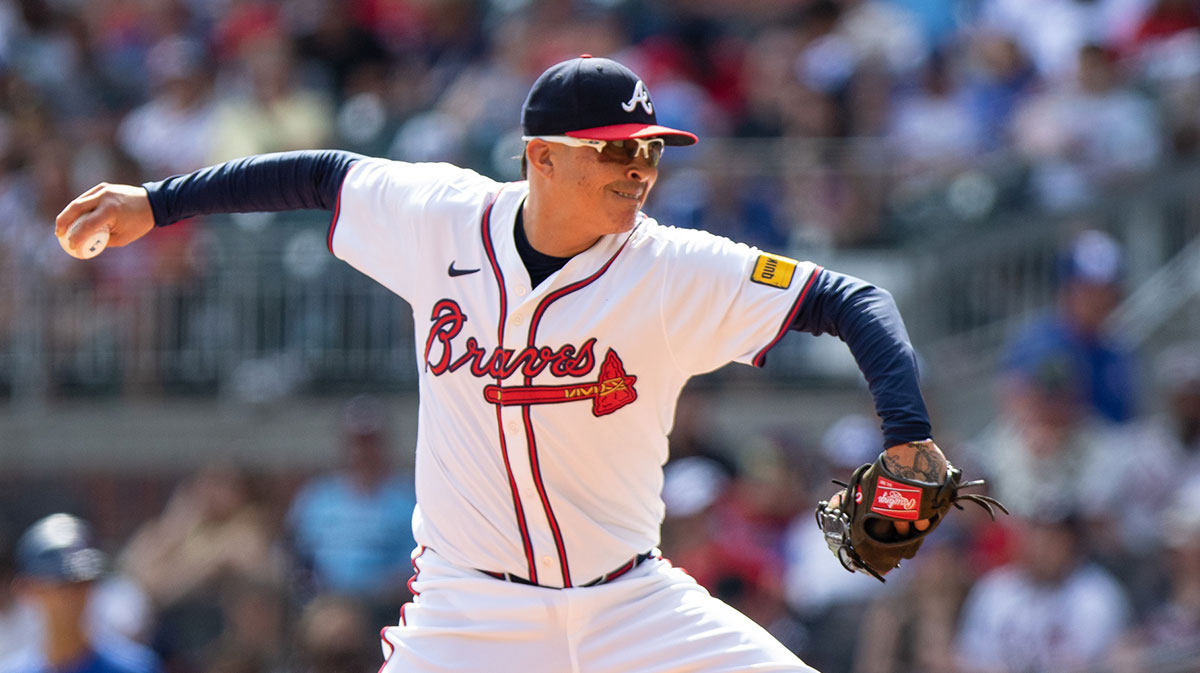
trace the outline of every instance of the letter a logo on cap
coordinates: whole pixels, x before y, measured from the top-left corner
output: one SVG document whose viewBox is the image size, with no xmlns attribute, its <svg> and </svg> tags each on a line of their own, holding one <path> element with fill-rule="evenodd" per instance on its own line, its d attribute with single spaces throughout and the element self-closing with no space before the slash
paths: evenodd
<svg viewBox="0 0 1200 673">
<path fill-rule="evenodd" d="M 628 101 L 622 104 L 622 109 L 626 112 L 633 112 L 636 106 L 640 104 L 643 108 L 646 114 L 653 114 L 653 108 L 647 89 L 642 80 L 637 80 L 632 96 Z"/>
</svg>

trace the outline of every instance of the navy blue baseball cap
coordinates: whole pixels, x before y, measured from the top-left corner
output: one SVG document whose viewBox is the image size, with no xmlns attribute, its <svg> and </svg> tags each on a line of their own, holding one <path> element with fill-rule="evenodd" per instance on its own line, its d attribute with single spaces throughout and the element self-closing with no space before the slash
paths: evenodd
<svg viewBox="0 0 1200 673">
<path fill-rule="evenodd" d="M 627 67 L 613 60 L 584 55 L 553 65 L 541 74 L 530 90 L 522 110 L 522 125 L 525 136 L 543 136 L 564 135 L 578 138 L 600 140 L 621 140 L 635 138 L 661 137 L 667 145 L 679 146 L 697 143 L 697 136 L 688 132 L 658 125 L 652 100 L 644 82 Z"/>
<path fill-rule="evenodd" d="M 23 534 L 16 544 L 16 571 L 18 575 L 48 581 L 66 583 L 76 583 L 96 580 L 104 574 L 106 563 L 106 555 L 96 548 L 91 527 L 83 520 L 68 514 L 53 514 L 38 521 Z"/>
</svg>

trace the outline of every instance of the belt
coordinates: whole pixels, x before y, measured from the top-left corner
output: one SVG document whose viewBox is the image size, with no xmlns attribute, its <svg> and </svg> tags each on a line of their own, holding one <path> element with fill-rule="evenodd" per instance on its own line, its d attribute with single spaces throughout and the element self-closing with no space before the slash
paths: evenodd
<svg viewBox="0 0 1200 673">
<path fill-rule="evenodd" d="M 625 574 L 653 556 L 652 552 L 645 552 L 634 557 L 617 568 L 583 584 L 576 586 L 583 587 L 595 586 L 609 582 Z M 511 573 L 479 570 L 483 573 L 494 578 L 514 583 L 547 588 L 559 589 L 561 587 L 546 587 L 519 576 Z"/>
</svg>

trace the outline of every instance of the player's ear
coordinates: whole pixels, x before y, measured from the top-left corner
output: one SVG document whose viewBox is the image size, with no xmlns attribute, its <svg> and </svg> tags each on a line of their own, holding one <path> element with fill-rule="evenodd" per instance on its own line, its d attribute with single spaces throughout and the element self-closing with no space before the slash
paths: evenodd
<svg viewBox="0 0 1200 673">
<path fill-rule="evenodd" d="M 549 176 L 554 170 L 551 144 L 538 139 L 529 140 L 525 150 L 528 165 L 528 169 L 531 173 L 535 172 L 544 176 Z"/>
</svg>

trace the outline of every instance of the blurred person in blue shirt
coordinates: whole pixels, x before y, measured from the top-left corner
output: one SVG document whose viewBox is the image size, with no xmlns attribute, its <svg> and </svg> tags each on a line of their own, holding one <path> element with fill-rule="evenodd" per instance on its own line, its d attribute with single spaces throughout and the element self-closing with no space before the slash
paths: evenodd
<svg viewBox="0 0 1200 673">
<path fill-rule="evenodd" d="M 410 554 L 416 546 L 410 525 L 416 501 L 410 475 L 394 471 L 389 463 L 385 413 L 381 401 L 367 396 L 359 396 L 347 403 L 342 420 L 344 469 L 316 477 L 302 488 L 291 505 L 288 522 L 298 563 L 311 573 L 312 589 L 354 595 L 379 608 L 398 606 L 408 599 L 406 584 L 412 572 Z"/>
<path fill-rule="evenodd" d="M 160 673 L 161 669 L 158 659 L 151 651 L 120 636 L 110 630 L 89 628 L 87 608 L 96 582 L 106 574 L 107 556 L 95 546 L 91 527 L 81 519 L 68 514 L 53 514 L 38 521 L 23 534 L 16 544 L 16 576 L 13 585 L 19 595 L 35 607 L 41 616 L 43 629 L 38 646 L 28 648 L 19 656 L 5 662 L 2 673 Z"/>
<path fill-rule="evenodd" d="M 1027 379 L 1031 369 L 1044 360 L 1047 353 L 1067 353 L 1073 361 L 1073 370 L 1083 379 L 1077 382 L 1092 409 L 1101 418 L 1116 423 L 1125 423 L 1136 415 L 1135 365 L 1132 352 L 1104 331 L 1104 324 L 1121 301 L 1124 265 L 1122 249 L 1107 233 L 1088 229 L 1077 236 L 1059 260 L 1057 302 L 1054 308 L 1021 330 L 1009 344 L 1003 360 L 1006 377 L 1011 381 Z"/>
</svg>

